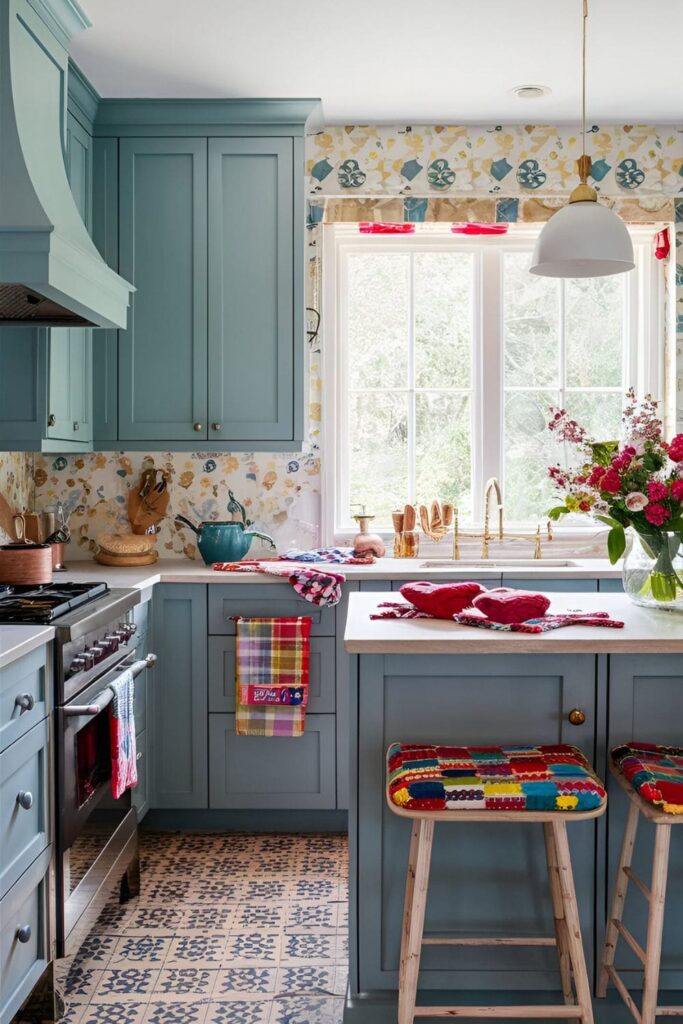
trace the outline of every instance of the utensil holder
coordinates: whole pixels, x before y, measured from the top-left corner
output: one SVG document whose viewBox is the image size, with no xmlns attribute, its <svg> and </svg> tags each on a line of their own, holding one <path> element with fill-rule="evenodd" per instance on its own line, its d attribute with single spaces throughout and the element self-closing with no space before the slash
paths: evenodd
<svg viewBox="0 0 683 1024">
<path fill-rule="evenodd" d="M 416 558 L 419 554 L 419 533 L 416 531 L 403 531 L 394 534 L 394 558 Z"/>
</svg>

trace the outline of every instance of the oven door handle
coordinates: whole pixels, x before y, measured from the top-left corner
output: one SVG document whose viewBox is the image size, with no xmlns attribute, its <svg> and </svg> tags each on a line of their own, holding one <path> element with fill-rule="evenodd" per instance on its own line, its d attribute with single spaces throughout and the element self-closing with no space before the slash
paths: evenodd
<svg viewBox="0 0 683 1024">
<path fill-rule="evenodd" d="M 63 708 L 64 715 L 68 717 L 96 716 L 110 704 L 114 695 L 110 687 L 96 696 L 94 704 L 86 705 L 68 705 Z M 124 663 L 120 667 L 122 671 L 131 671 L 134 678 L 143 671 L 154 666 L 158 657 L 154 654 L 150 653 L 143 659 L 128 664 Z"/>
</svg>

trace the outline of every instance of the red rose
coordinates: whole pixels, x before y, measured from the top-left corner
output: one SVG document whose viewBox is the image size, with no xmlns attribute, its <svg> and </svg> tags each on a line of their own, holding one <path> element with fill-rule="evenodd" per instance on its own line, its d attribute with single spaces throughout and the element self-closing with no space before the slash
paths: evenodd
<svg viewBox="0 0 683 1024">
<path fill-rule="evenodd" d="M 605 467 L 597 465 L 592 468 L 588 481 L 589 486 L 594 487 L 598 487 L 602 478 L 607 471 Z"/>
<path fill-rule="evenodd" d="M 671 485 L 671 494 L 674 500 L 679 501 L 683 501 L 683 479 L 675 479 Z"/>
<path fill-rule="evenodd" d="M 683 434 L 679 434 L 674 437 L 670 443 L 668 451 L 669 457 L 671 460 L 677 463 L 683 461 Z"/>
<path fill-rule="evenodd" d="M 647 495 L 651 502 L 659 502 L 667 499 L 668 495 L 667 486 L 659 481 L 653 480 L 648 483 Z"/>
<path fill-rule="evenodd" d="M 653 525 L 660 526 L 670 517 L 670 513 L 668 509 L 662 505 L 654 503 L 656 504 L 649 504 L 644 511 L 646 519 Z"/>
<path fill-rule="evenodd" d="M 614 494 L 618 493 L 621 488 L 621 483 L 619 475 L 615 469 L 609 469 L 602 477 L 599 483 L 599 488 L 603 491 Z"/>
</svg>

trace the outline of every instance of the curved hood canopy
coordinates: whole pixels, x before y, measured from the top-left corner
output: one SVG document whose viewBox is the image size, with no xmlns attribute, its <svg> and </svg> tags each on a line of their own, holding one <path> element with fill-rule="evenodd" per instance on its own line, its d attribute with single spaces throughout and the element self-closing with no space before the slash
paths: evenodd
<svg viewBox="0 0 683 1024">
<path fill-rule="evenodd" d="M 0 0 L 0 324 L 125 328 L 132 287 L 106 265 L 89 236 L 72 195 L 67 177 L 64 158 L 68 60 L 68 48 L 71 37 L 91 24 L 74 0 Z"/>
</svg>

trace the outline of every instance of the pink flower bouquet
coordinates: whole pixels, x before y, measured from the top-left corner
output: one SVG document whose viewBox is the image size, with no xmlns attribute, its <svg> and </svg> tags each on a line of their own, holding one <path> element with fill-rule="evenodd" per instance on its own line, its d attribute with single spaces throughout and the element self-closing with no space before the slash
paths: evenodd
<svg viewBox="0 0 683 1024">
<path fill-rule="evenodd" d="M 639 594 L 650 599 L 646 603 L 675 601 L 682 595 L 683 583 L 675 564 L 683 537 L 683 434 L 676 435 L 668 444 L 662 437 L 662 423 L 657 414 L 658 403 L 649 395 L 637 402 L 634 390 L 629 389 L 623 415 L 623 441 L 598 442 L 589 437 L 585 429 L 567 415 L 565 410 L 552 407 L 549 428 L 559 441 L 573 445 L 577 453 L 578 469 L 566 469 L 559 465 L 549 467 L 549 474 L 564 497 L 564 503 L 551 509 L 548 514 L 555 522 L 567 513 L 587 513 L 610 527 L 607 539 L 609 557 L 612 565 L 621 558 L 626 548 L 625 528 L 630 527 L 636 532 L 643 548 L 652 562 L 651 568 L 639 585 Z"/>
</svg>

